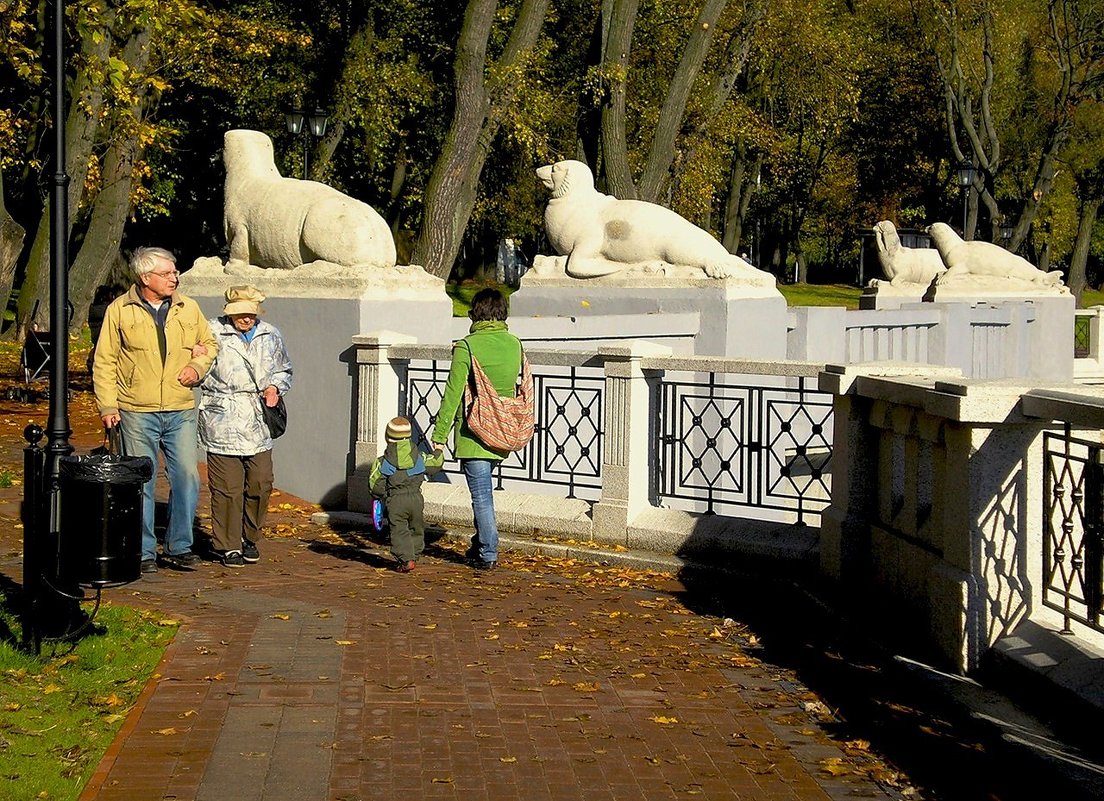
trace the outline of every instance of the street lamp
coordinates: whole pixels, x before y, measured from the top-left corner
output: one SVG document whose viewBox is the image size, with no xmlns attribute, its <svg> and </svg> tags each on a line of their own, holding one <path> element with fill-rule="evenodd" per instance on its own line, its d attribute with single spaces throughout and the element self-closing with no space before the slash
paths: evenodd
<svg viewBox="0 0 1104 801">
<path fill-rule="evenodd" d="M 31 423 L 23 432 L 28 444 L 24 451 L 24 562 L 23 566 L 24 606 L 22 617 L 23 644 L 37 654 L 41 643 L 42 618 L 50 613 L 70 614 L 72 595 L 58 605 L 58 593 L 47 586 L 43 578 L 50 540 L 57 536 L 59 528 L 59 486 L 60 460 L 74 451 L 69 441 L 71 431 L 68 410 L 68 288 L 68 203 L 69 177 L 66 171 L 65 125 L 66 113 L 65 93 L 64 0 L 52 0 L 49 5 L 53 12 L 51 21 L 52 47 L 52 107 L 54 140 L 53 177 L 50 189 L 50 321 L 51 343 L 49 386 L 49 420 L 45 431 Z M 44 449 L 38 445 L 45 433 L 47 443 Z"/>
<path fill-rule="evenodd" d="M 1014 226 L 1007 222 L 1005 222 L 1000 225 L 999 232 L 1002 245 L 1007 248 L 1008 244 L 1011 239 L 1014 232 Z"/>
<path fill-rule="evenodd" d="M 308 113 L 300 109 L 293 109 L 285 112 L 286 130 L 294 136 L 298 136 L 304 132 L 304 122 L 311 136 L 320 139 L 325 135 L 328 121 L 328 114 L 323 110 L 316 108 Z M 303 179 L 307 181 L 309 164 L 310 136 L 304 136 Z"/>
<path fill-rule="evenodd" d="M 967 227 L 968 209 L 969 189 L 973 185 L 977 172 L 977 170 L 971 162 L 964 160 L 959 165 L 957 169 L 958 183 L 963 195 L 963 238 L 967 237 Z"/>
</svg>

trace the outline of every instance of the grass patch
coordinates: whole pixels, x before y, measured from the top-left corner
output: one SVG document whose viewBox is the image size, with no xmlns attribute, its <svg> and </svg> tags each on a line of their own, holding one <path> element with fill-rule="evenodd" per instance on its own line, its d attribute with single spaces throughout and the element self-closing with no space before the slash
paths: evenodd
<svg viewBox="0 0 1104 801">
<path fill-rule="evenodd" d="M 13 646 L 19 635 L 15 609 L 7 597 L 0 615 L 0 630 L 6 629 L 0 648 L 0 751 L 4 768 L 0 780 L 0 799 L 48 799 L 52 801 L 71 801 L 77 798 L 160 660 L 177 627 L 176 621 L 163 620 L 153 613 L 103 604 L 95 621 L 108 629 L 104 635 L 84 637 L 71 649 L 67 644 L 54 656 L 49 656 L 49 645 L 44 646 L 44 656 L 34 656 Z"/>
<path fill-rule="evenodd" d="M 778 289 L 786 300 L 788 306 L 840 306 L 851 309 L 858 309 L 862 288 L 849 285 L 833 284 L 829 285 L 811 284 L 779 284 Z M 478 281 L 465 281 L 447 284 L 446 290 L 453 302 L 453 315 L 459 317 L 467 316 L 471 299 L 481 288 L 494 287 L 499 289 L 508 295 L 514 290 L 494 282 Z M 1086 289 L 1082 296 L 1080 307 L 1085 308 L 1095 305 L 1104 305 L 1104 290 Z"/>
<path fill-rule="evenodd" d="M 507 298 L 515 291 L 509 287 L 493 281 L 464 280 L 459 282 L 454 282 L 446 284 L 446 291 L 453 302 L 453 317 L 466 317 L 470 308 L 471 301 L 475 294 L 482 289 L 489 287 L 499 289 Z"/>
<path fill-rule="evenodd" d="M 861 288 L 845 285 L 785 284 L 777 286 L 789 306 L 843 306 L 849 308 L 858 308 Z M 449 283 L 445 290 L 453 302 L 453 316 L 462 317 L 467 315 L 472 297 L 480 290 L 487 287 L 497 288 L 508 296 L 515 290 L 492 281 L 467 281 Z"/>
<path fill-rule="evenodd" d="M 1104 290 L 1085 289 L 1082 294 L 1080 308 L 1086 308 L 1097 305 L 1104 305 Z"/>
<path fill-rule="evenodd" d="M 862 289 L 855 286 L 835 284 L 830 285 L 812 284 L 779 284 L 778 289 L 786 300 L 788 306 L 840 306 L 857 310 Z"/>
</svg>

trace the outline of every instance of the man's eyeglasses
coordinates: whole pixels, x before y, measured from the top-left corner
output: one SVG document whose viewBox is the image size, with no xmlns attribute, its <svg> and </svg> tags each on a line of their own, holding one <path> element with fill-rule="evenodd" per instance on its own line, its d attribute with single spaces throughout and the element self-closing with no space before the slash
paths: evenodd
<svg viewBox="0 0 1104 801">
<path fill-rule="evenodd" d="M 180 273 L 175 270 L 171 271 L 155 271 L 150 274 L 154 275 L 168 279 L 174 279 L 179 278 Z"/>
</svg>

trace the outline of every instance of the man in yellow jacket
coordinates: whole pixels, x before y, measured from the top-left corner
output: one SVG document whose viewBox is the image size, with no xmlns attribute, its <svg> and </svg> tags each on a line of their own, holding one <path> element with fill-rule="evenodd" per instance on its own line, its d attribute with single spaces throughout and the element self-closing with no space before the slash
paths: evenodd
<svg viewBox="0 0 1104 801">
<path fill-rule="evenodd" d="M 97 344 L 93 367 L 94 393 L 105 428 L 119 425 L 127 455 L 150 457 L 156 467 L 159 453 L 163 454 L 169 482 L 169 516 L 161 561 L 176 569 L 192 569 L 199 560 L 192 550 L 192 527 L 199 494 L 197 427 L 194 388 L 199 384 L 213 363 L 219 347 L 197 303 L 176 291 L 179 279 L 174 255 L 165 249 L 142 247 L 135 251 L 129 261 L 137 280 L 128 292 L 109 304 Z M 154 526 L 156 475 L 143 489 L 142 573 L 153 573 L 158 569 Z M 200 343 L 206 347 L 204 355 L 193 357 L 192 348 Z"/>
</svg>

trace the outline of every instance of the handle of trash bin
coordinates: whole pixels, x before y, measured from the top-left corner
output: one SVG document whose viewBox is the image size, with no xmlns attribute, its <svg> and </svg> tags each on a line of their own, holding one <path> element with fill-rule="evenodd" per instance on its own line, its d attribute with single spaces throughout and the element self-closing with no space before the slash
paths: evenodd
<svg viewBox="0 0 1104 801">
<path fill-rule="evenodd" d="M 104 434 L 104 446 L 109 454 L 114 455 L 125 455 L 124 450 L 125 450 L 119 425 L 117 424 L 109 428 L 105 427 Z"/>
</svg>

